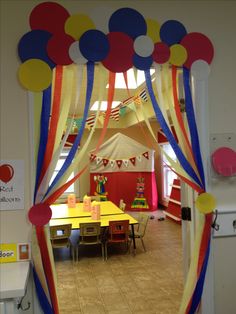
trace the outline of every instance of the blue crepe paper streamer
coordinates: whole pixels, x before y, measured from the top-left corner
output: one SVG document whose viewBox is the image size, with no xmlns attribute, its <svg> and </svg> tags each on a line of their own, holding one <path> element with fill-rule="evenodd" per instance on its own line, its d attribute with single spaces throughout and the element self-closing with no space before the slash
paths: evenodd
<svg viewBox="0 0 236 314">
<path fill-rule="evenodd" d="M 157 102 L 153 91 L 150 73 L 148 69 L 145 72 L 146 83 L 148 90 L 153 106 L 157 119 L 158 120 L 163 131 L 175 153 L 181 165 L 188 175 L 201 187 L 202 187 L 202 185 L 195 172 L 185 157 L 178 145 L 168 126 L 160 109 Z"/>
<path fill-rule="evenodd" d="M 54 314 L 54 310 L 52 308 L 44 291 L 37 274 L 35 269 L 33 266 L 33 274 L 36 291 L 38 299 L 39 302 L 42 309 L 45 314 Z"/>
<path fill-rule="evenodd" d="M 75 155 L 77 151 L 77 149 L 80 143 L 84 130 L 88 114 L 90 103 L 93 88 L 94 78 L 94 63 L 92 62 L 88 62 L 87 65 L 87 85 L 86 98 L 84 112 L 83 118 L 79 132 L 76 137 L 72 147 L 63 165 L 54 179 L 52 183 L 48 189 L 44 197 L 44 199 L 47 195 L 60 179 L 64 174 L 65 172 L 72 162 Z"/>
<path fill-rule="evenodd" d="M 192 303 L 190 308 L 188 314 L 195 314 L 201 300 L 205 278 L 208 262 L 209 258 L 210 248 L 210 239 L 208 245 L 208 246 L 205 257 L 201 272 L 196 286 L 192 297 Z"/>
<path fill-rule="evenodd" d="M 40 139 L 38 152 L 37 161 L 36 178 L 34 194 L 34 203 L 35 201 L 36 195 L 40 176 L 42 168 L 45 153 L 48 137 L 48 132 L 50 116 L 51 106 L 51 86 L 49 87 L 43 91 L 42 108 L 41 114 L 40 133 Z"/>
<path fill-rule="evenodd" d="M 189 82 L 190 71 L 184 67 L 183 66 L 184 88 L 185 92 L 186 110 L 187 118 L 190 132 L 192 148 L 195 160 L 200 176 L 204 189 L 205 191 L 205 179 L 201 153 L 199 140 L 197 128 L 194 111 Z"/>
</svg>

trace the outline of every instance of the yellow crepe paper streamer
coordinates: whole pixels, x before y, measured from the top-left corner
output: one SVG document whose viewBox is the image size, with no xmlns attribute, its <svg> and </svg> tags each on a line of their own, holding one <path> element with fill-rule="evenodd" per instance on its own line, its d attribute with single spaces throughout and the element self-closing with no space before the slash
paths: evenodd
<svg viewBox="0 0 236 314">
<path fill-rule="evenodd" d="M 64 97 L 61 109 L 56 136 L 53 156 L 49 166 L 39 186 L 36 198 L 36 203 L 41 202 L 45 194 L 48 187 L 56 166 L 56 164 L 63 149 L 69 133 L 72 125 L 74 120 L 71 120 L 71 123 L 65 135 L 62 140 L 63 131 L 69 114 L 69 110 L 71 103 L 71 98 L 74 93 L 72 91 L 72 87 L 74 86 L 74 89 L 78 91 L 75 97 L 75 102 L 78 103 L 79 93 L 81 89 L 82 80 L 82 76 L 83 66 L 79 65 L 78 68 L 79 70 L 77 75 L 77 66 L 70 66 L 64 67 L 63 83 L 62 86 Z M 78 84 L 75 86 L 72 83 L 77 81 L 76 76 L 78 77 Z M 77 105 L 75 105 L 74 110 L 76 110 Z"/>
<path fill-rule="evenodd" d="M 186 60 L 187 58 L 187 51 L 183 46 L 179 44 L 175 44 L 170 47 L 170 55 L 169 62 L 173 64 L 174 65 L 178 66 L 182 66 Z"/>
<path fill-rule="evenodd" d="M 147 18 L 146 20 L 147 28 L 147 36 L 148 36 L 152 39 L 154 43 L 160 42 L 161 41 L 160 36 L 160 23 L 155 20 Z"/>
<path fill-rule="evenodd" d="M 174 128 L 178 139 L 179 145 L 183 153 L 197 175 L 200 181 L 201 181 L 200 176 L 190 150 L 185 138 L 183 134 L 178 121 L 177 118 L 174 106 L 173 92 L 172 87 L 171 72 L 168 66 L 164 64 L 162 73 L 164 86 L 164 90 L 163 94 L 166 96 L 166 100 L 165 104 L 169 104 L 166 108 L 167 111 L 169 107 L 169 111 Z"/>
<path fill-rule="evenodd" d="M 196 229 L 196 235 L 194 245 L 193 256 L 191 259 L 190 265 L 185 285 L 182 298 L 181 305 L 180 304 L 179 314 L 183 314 L 186 310 L 193 293 L 196 285 L 197 280 L 197 276 L 198 262 L 200 249 L 201 241 L 204 229 L 205 220 L 205 216 L 203 215 L 199 215 L 199 222 Z"/>
<path fill-rule="evenodd" d="M 203 193 L 198 196 L 195 203 L 196 206 L 199 211 L 204 214 L 208 214 L 212 212 L 216 207 L 216 201 L 213 195 L 209 193 L 205 192 L 207 193 Z"/>
<path fill-rule="evenodd" d="M 76 15 L 72 15 L 66 20 L 65 27 L 65 33 L 66 33 L 73 37 L 74 39 L 79 40 L 83 33 L 91 29 L 95 29 L 96 28 L 94 23 L 93 22 L 87 15 L 81 14 L 74 14 Z"/>
<path fill-rule="evenodd" d="M 95 121 L 93 126 L 86 141 L 86 142 L 77 154 L 74 159 L 72 163 L 68 168 L 61 179 L 60 179 L 50 192 L 45 200 L 51 195 L 61 186 L 65 183 L 73 171 L 77 168 L 80 161 L 84 156 L 91 141 L 93 135 L 95 131 L 97 122 L 99 118 L 100 112 L 101 102 L 103 98 L 103 88 L 105 80 L 105 74 L 106 70 L 99 63 L 98 68 L 98 73 L 100 77 L 97 79 L 102 83 L 99 85 L 103 87 L 99 89 L 99 108 L 97 111 Z"/>
<path fill-rule="evenodd" d="M 38 244 L 36 232 L 34 225 L 32 227 L 31 247 L 32 258 L 35 269 L 36 272 L 38 276 L 43 289 L 46 295 L 49 302 L 51 302 L 50 295 L 48 289 L 46 278 L 44 272 L 41 256 L 40 250 Z"/>
<path fill-rule="evenodd" d="M 20 83 L 28 90 L 35 92 L 39 92 L 49 87 L 52 81 L 52 71 L 48 64 L 41 60 L 37 59 L 29 59 L 20 65 L 18 72 L 18 75 Z"/>
</svg>

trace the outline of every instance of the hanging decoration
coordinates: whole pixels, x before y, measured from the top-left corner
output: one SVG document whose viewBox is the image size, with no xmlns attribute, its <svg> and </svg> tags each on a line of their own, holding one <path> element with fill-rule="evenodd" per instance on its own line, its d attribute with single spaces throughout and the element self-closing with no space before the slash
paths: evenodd
<svg viewBox="0 0 236 314">
<path fill-rule="evenodd" d="M 94 154 L 90 154 L 90 162 L 94 162 L 97 164 L 101 163 L 102 162 L 104 167 L 105 167 L 109 164 L 112 168 L 113 167 L 115 163 L 116 163 L 119 168 L 121 168 L 123 164 L 126 168 L 128 165 L 130 161 L 135 168 L 136 163 L 136 159 L 140 161 L 138 162 L 141 162 L 142 158 L 149 159 L 149 152 L 147 151 L 143 153 L 136 156 L 128 157 L 126 157 L 122 159 L 112 159 L 99 156 L 98 156 Z"/>
<path fill-rule="evenodd" d="M 182 23 L 176 20 L 168 20 L 161 24 L 144 16 L 133 8 L 120 8 L 107 17 L 98 19 L 94 12 L 94 19 L 81 13 L 72 15 L 61 5 L 55 2 L 42 2 L 34 7 L 29 17 L 30 30 L 22 36 L 18 44 L 18 54 L 22 63 L 19 67 L 18 76 L 21 85 L 27 90 L 35 93 L 33 104 L 38 104 L 42 107 L 40 133 L 38 145 L 36 149 L 38 155 L 36 169 L 36 177 L 34 199 L 35 203 L 29 211 L 29 219 L 34 226 L 32 236 L 34 264 L 33 273 L 37 291 L 42 309 L 46 313 L 59 313 L 51 249 L 49 243 L 49 235 L 47 227 L 50 216 L 49 204 L 58 197 L 87 169 L 88 164 L 72 179 L 65 183 L 70 170 L 74 167 L 73 162 L 83 156 L 87 146 L 80 147 L 85 127 L 89 125 L 92 133 L 98 116 L 88 115 L 94 79 L 94 63 L 100 63 L 109 73 L 108 105 L 103 123 L 103 127 L 95 150 L 90 157 L 90 162 L 103 163 L 104 168 L 109 164 L 113 167 L 127 167 L 129 162 L 134 166 L 144 158 L 149 158 L 145 151 L 142 155 L 116 160 L 110 160 L 97 155 L 99 148 L 103 141 L 110 118 L 117 120 L 126 113 L 127 108 L 135 111 L 138 105 L 141 109 L 146 101 L 150 99 L 163 132 L 175 152 L 179 163 L 166 156 L 170 166 L 179 176 L 184 181 L 199 193 L 195 204 L 200 213 L 200 225 L 196 238 L 194 258 L 192 259 L 180 309 L 181 314 L 194 313 L 200 304 L 208 261 L 210 247 L 212 212 L 216 205 L 215 198 L 206 191 L 205 175 L 202 160 L 190 84 L 190 71 L 203 67 L 200 76 L 208 72 L 214 55 L 214 48 L 209 38 L 201 33 L 188 31 Z M 67 119 L 66 114 L 71 102 L 75 101 L 69 94 L 69 88 L 73 79 L 78 80 L 77 92 L 81 87 L 81 82 L 69 67 L 86 65 L 87 69 L 87 90 L 83 117 L 76 122 L 78 131 L 65 162 L 55 178 L 49 184 L 50 174 L 58 156 L 66 141 L 66 137 L 61 141 Z M 115 73 L 125 72 L 133 67 L 145 71 L 147 89 L 121 103 L 114 111 L 111 106 L 114 94 Z M 156 74 L 162 66 L 166 74 L 169 64 L 172 69 L 172 85 L 173 95 L 167 92 L 164 98 L 162 94 L 162 87 L 166 88 L 167 82 L 165 78 L 161 87 L 161 81 L 156 78 L 158 90 L 158 101 L 154 93 L 149 69 L 154 66 Z M 183 123 L 176 94 L 176 67 L 182 67 L 185 99 L 185 107 L 190 138 Z M 104 187 L 107 179 L 98 177 L 97 179 L 99 192 L 106 198 Z M 144 183 L 141 179 L 137 184 L 137 196 L 143 195 Z M 216 169 L 220 169 L 221 158 L 216 154 L 213 160 Z M 176 135 L 171 128 L 167 113 L 170 112 Z M 39 92 L 43 93 L 40 97 L 36 96 Z M 150 123 L 148 128 L 152 134 Z M 76 152 L 81 149 L 80 154 Z"/>
</svg>

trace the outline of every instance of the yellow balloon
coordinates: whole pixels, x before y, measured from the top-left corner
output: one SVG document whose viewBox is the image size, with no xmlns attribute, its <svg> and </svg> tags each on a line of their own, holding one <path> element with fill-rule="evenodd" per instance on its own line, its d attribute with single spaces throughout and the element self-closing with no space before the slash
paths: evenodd
<svg viewBox="0 0 236 314">
<path fill-rule="evenodd" d="M 214 197 L 214 196 L 209 193 L 201 193 L 197 198 L 195 204 L 197 208 L 201 213 L 206 214 L 211 213 L 216 207 L 216 201 Z"/>
<path fill-rule="evenodd" d="M 43 91 L 45 89 L 49 87 L 52 81 L 52 71 L 48 64 L 45 62 L 39 59 L 29 59 L 20 65 L 18 72 L 18 75 L 20 83 L 28 90 L 35 92 Z"/>
<path fill-rule="evenodd" d="M 175 44 L 170 47 L 170 57 L 169 62 L 174 65 L 179 66 L 183 65 L 185 62 L 187 58 L 187 52 L 185 48 L 181 45 L 179 44 Z"/>
<path fill-rule="evenodd" d="M 161 41 L 160 36 L 160 24 L 155 20 L 151 19 L 147 18 L 149 19 L 146 19 L 147 29 L 147 36 L 148 36 L 152 39 L 154 43 L 160 42 Z"/>
<path fill-rule="evenodd" d="M 91 19 L 87 16 L 83 14 L 75 14 L 77 15 L 72 15 L 66 20 L 65 27 L 65 32 L 77 40 L 79 40 L 83 33 L 91 29 L 95 29 L 95 25 Z"/>
</svg>

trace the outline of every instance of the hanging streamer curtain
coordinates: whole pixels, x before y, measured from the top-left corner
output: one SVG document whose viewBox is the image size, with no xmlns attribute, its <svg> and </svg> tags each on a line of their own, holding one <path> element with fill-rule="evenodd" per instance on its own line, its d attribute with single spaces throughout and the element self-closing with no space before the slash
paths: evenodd
<svg viewBox="0 0 236 314">
<path fill-rule="evenodd" d="M 205 175 L 204 173 L 198 134 L 193 105 L 190 83 L 190 70 L 183 68 L 183 76 L 187 118 L 188 126 L 188 130 L 185 128 L 179 106 L 177 97 L 176 76 L 176 69 L 173 65 L 172 70 L 172 99 L 168 98 L 171 96 L 164 93 L 161 84 L 161 75 L 168 76 L 168 68 L 161 73 L 161 67 L 156 68 L 156 78 L 158 78 L 157 86 L 158 96 L 162 103 L 161 107 L 159 106 L 153 88 L 149 69 L 145 71 L 145 75 L 147 88 L 153 107 L 157 119 L 164 133 L 177 156 L 178 162 L 174 162 L 167 154 L 166 156 L 169 162 L 169 167 L 187 184 L 200 194 L 205 192 Z M 199 306 L 202 294 L 209 255 L 210 249 L 212 214 L 201 215 L 201 217 L 196 236 L 194 253 L 194 257 L 192 258 L 190 267 L 179 313 L 194 314 Z M 170 123 L 168 119 L 168 112 L 171 116 L 177 131 L 178 143 L 170 127 Z M 170 113 L 173 108 L 175 112 L 175 117 Z M 187 135 L 189 130 L 190 134 L 190 141 Z M 165 102 L 169 103 L 165 107 Z"/>
<path fill-rule="evenodd" d="M 78 94 L 80 90 L 82 80 L 75 76 L 82 74 L 75 71 L 71 71 L 70 67 L 56 67 L 54 71 L 53 86 L 43 91 L 41 116 L 40 121 L 40 136 L 36 151 L 38 152 L 36 171 L 34 198 L 34 203 L 29 212 L 29 218 L 33 225 L 32 236 L 33 276 L 39 301 L 44 313 L 59 313 L 56 286 L 56 280 L 53 256 L 50 240 L 48 223 L 51 216 L 51 210 L 49 206 L 73 183 L 87 170 L 90 162 L 69 181 L 65 182 L 72 171 L 76 170 L 76 167 L 83 156 L 95 130 L 96 122 L 91 133 L 84 146 L 79 148 L 83 134 L 88 113 L 93 88 L 94 76 L 94 63 L 89 62 L 87 65 L 87 89 L 83 117 L 82 124 L 75 141 L 63 166 L 54 180 L 50 185 L 45 187 L 50 181 L 50 174 L 52 174 L 57 160 L 58 159 L 66 141 L 66 136 L 62 139 L 62 131 L 66 125 L 66 122 L 69 116 L 69 109 L 72 101 L 78 101 Z M 115 78 L 115 73 L 109 72 L 108 106 L 103 126 L 95 151 L 97 153 L 104 139 L 107 129 L 111 112 L 114 94 Z M 73 92 L 71 89 L 75 80 L 79 83 L 76 85 L 77 91 L 77 95 L 72 99 Z M 105 74 L 103 69 L 100 80 L 104 82 Z M 99 98 L 101 105 L 102 94 L 101 92 Z M 97 112 L 96 121 L 98 120 L 99 112 Z"/>
</svg>

